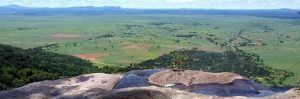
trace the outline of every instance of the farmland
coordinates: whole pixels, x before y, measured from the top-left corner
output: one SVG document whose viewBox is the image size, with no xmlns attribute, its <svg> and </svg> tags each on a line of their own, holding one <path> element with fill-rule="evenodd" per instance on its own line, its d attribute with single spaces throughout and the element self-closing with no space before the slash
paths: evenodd
<svg viewBox="0 0 300 99">
<path fill-rule="evenodd" d="M 231 47 L 237 47 L 247 52 L 259 55 L 266 65 L 277 69 L 281 69 L 293 72 L 296 75 L 284 81 L 288 84 L 296 82 L 300 77 L 300 48 L 300 19 L 262 17 L 242 15 L 187 15 L 181 14 L 177 15 L 169 14 L 140 14 L 136 15 L 130 14 L 115 14 L 93 15 L 70 15 L 66 14 L 40 15 L 19 15 L 8 14 L 0 16 L 0 43 L 25 48 L 30 48 L 41 47 L 47 51 L 71 55 L 92 61 L 97 66 L 127 66 L 133 63 L 138 63 L 149 59 L 153 59 L 169 52 L 183 49 L 192 50 L 190 49 L 215 52 L 221 52 Z"/>
</svg>

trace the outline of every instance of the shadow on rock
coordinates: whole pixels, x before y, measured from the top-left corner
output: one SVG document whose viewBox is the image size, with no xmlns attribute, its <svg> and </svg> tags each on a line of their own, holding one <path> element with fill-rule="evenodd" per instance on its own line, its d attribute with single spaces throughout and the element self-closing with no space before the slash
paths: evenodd
<svg viewBox="0 0 300 99">
<path fill-rule="evenodd" d="M 117 89 L 133 87 L 143 87 L 151 85 L 149 83 L 149 82 L 148 78 L 153 74 L 158 72 L 162 70 L 158 69 L 148 69 L 146 70 L 136 70 L 125 73 L 121 80 L 115 85 L 113 89 Z"/>
<path fill-rule="evenodd" d="M 98 99 L 172 99 L 169 96 L 164 93 L 163 93 L 159 91 L 153 90 L 139 89 L 136 89 L 128 91 L 123 91 L 111 93 L 103 96 Z"/>
<path fill-rule="evenodd" d="M 215 83 L 201 84 L 195 84 L 187 86 L 183 84 L 179 83 L 172 84 L 167 87 L 183 90 L 194 93 L 201 94 L 217 96 L 226 97 L 238 96 L 255 97 L 265 97 L 277 94 L 278 93 L 282 93 L 291 89 L 293 87 L 271 87 L 265 86 L 250 80 L 241 79 L 237 79 L 232 82 L 227 84 L 219 84 Z"/>
</svg>

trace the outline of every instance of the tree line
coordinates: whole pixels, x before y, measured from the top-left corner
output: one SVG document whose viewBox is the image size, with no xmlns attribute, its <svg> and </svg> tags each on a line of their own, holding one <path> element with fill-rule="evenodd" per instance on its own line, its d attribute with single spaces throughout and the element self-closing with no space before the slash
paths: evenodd
<svg viewBox="0 0 300 99">
<path fill-rule="evenodd" d="M 23 49 L 5 45 L 0 44 L 0 90 L 5 90 L 22 86 L 29 83 L 38 81 L 58 79 L 64 77 L 76 76 L 82 74 L 95 72 L 99 69 L 93 66 L 91 62 L 77 58 L 72 56 L 59 54 L 50 52 L 46 52 L 39 48 L 27 49 Z"/>
</svg>

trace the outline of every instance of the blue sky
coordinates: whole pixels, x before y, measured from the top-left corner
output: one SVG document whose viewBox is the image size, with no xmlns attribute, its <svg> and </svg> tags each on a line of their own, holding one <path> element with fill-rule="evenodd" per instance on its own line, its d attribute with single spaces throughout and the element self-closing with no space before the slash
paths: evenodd
<svg viewBox="0 0 300 99">
<path fill-rule="evenodd" d="M 274 9 L 283 8 L 300 9 L 300 0 L 0 0 L 0 6 L 6 5 L 10 5 L 14 4 L 23 6 L 34 7 L 61 7 L 82 6 L 120 6 L 126 8 L 205 8 L 226 9 Z"/>
</svg>

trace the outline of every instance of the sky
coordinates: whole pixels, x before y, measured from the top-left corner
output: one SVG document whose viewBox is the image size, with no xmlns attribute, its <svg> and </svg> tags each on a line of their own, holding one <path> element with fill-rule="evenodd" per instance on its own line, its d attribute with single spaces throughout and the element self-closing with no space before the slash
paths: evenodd
<svg viewBox="0 0 300 99">
<path fill-rule="evenodd" d="M 210 8 L 219 9 L 278 9 L 283 8 L 296 9 L 300 9 L 300 0 L 0 0 L 0 6 L 11 5 L 17 5 L 31 7 L 64 7 L 85 6 L 119 6 L 125 8 L 149 8 L 154 9 L 163 8 L 167 9 L 188 8 L 203 8 L 212 9 Z"/>
</svg>

